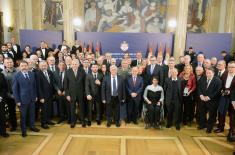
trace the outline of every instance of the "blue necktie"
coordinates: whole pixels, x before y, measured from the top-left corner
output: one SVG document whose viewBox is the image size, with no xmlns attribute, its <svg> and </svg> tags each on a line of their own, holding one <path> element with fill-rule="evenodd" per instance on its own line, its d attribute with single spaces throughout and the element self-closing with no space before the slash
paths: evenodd
<svg viewBox="0 0 235 155">
<path fill-rule="evenodd" d="M 117 92 L 116 79 L 117 78 L 113 77 L 113 89 L 111 90 L 113 90 L 112 94 L 113 96 L 117 96 Z"/>
</svg>

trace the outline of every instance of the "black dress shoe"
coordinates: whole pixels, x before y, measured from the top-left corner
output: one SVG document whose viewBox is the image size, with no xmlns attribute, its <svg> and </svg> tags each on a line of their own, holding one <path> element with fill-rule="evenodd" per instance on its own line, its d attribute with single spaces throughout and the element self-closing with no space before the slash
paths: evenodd
<svg viewBox="0 0 235 155">
<path fill-rule="evenodd" d="M 72 128 L 76 127 L 75 126 L 75 123 L 74 123 L 69 126 Z"/>
<path fill-rule="evenodd" d="M 87 124 L 89 126 L 91 126 L 91 121 L 88 121 Z"/>
<path fill-rule="evenodd" d="M 200 130 L 204 129 L 205 127 L 198 126 L 197 129 Z"/>
<path fill-rule="evenodd" d="M 22 133 L 22 137 L 27 137 L 27 134 L 26 133 Z"/>
<path fill-rule="evenodd" d="M 167 128 L 171 128 L 171 125 L 167 124 L 166 127 Z"/>
<path fill-rule="evenodd" d="M 83 123 L 82 121 L 82 127 L 85 128 L 86 126 L 85 120 Z"/>
<path fill-rule="evenodd" d="M 55 123 L 51 121 L 46 124 L 50 125 L 55 125 Z"/>
<path fill-rule="evenodd" d="M 208 129 L 207 128 L 206 133 L 210 134 L 212 131 L 211 129 Z"/>
<path fill-rule="evenodd" d="M 16 131 L 16 128 L 11 128 L 10 130 L 11 132 Z"/>
<path fill-rule="evenodd" d="M 65 119 L 61 119 L 56 123 L 58 124 L 62 123 L 64 120 Z"/>
<path fill-rule="evenodd" d="M 180 125 L 176 125 L 176 130 L 180 130 Z"/>
<path fill-rule="evenodd" d="M 0 135 L 5 138 L 9 137 L 9 134 L 7 133 L 2 134 Z"/>
<path fill-rule="evenodd" d="M 46 124 L 40 126 L 44 129 L 49 129 L 49 126 Z"/>
<path fill-rule="evenodd" d="M 136 120 L 132 122 L 136 125 L 138 125 L 138 121 L 137 122 Z"/>
<path fill-rule="evenodd" d="M 111 123 L 109 122 L 107 122 L 107 127 L 111 127 Z"/>
<path fill-rule="evenodd" d="M 30 128 L 31 131 L 35 132 L 39 132 L 40 130 L 39 129 L 34 127 L 35 128 Z"/>
<path fill-rule="evenodd" d="M 220 133 L 224 132 L 224 129 L 219 128 L 215 130 L 214 129 L 214 133 Z"/>
<path fill-rule="evenodd" d="M 97 120 L 97 125 L 101 125 L 101 121 L 99 120 Z"/>
<path fill-rule="evenodd" d="M 120 127 L 120 122 L 116 122 L 116 127 Z"/>
</svg>

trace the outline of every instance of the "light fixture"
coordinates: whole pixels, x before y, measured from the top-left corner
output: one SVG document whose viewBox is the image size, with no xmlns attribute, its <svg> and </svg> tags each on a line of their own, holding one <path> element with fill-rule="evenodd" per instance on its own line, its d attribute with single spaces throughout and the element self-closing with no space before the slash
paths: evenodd
<svg viewBox="0 0 235 155">
<path fill-rule="evenodd" d="M 81 19 L 77 17 L 78 18 L 74 18 L 73 20 L 73 24 L 75 27 L 79 27 L 83 24 L 82 23 Z"/>
<path fill-rule="evenodd" d="M 177 21 L 174 19 L 170 19 L 168 22 L 168 27 L 171 28 L 176 28 L 177 24 Z"/>
</svg>

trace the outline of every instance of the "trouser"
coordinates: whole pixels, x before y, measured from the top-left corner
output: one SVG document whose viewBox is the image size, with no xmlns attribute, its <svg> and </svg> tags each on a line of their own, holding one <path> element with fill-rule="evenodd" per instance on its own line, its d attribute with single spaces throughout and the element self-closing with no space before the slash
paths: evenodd
<svg viewBox="0 0 235 155">
<path fill-rule="evenodd" d="M 99 99 L 98 101 L 96 97 L 95 97 L 93 98 L 91 99 L 93 100 L 88 101 L 88 121 L 92 121 L 92 117 L 93 107 L 95 107 L 96 116 L 96 120 L 98 121 L 101 120 L 101 103 Z"/>
<path fill-rule="evenodd" d="M 140 96 L 138 96 L 134 98 L 132 97 L 130 97 L 130 99 L 128 103 L 127 104 L 127 115 L 128 121 L 137 121 L 139 112 L 140 98 Z"/>
<path fill-rule="evenodd" d="M 16 104 L 14 99 L 12 98 L 6 98 L 6 102 L 8 106 L 9 114 L 9 121 L 10 123 L 12 128 L 15 129 L 17 126 L 16 110 Z"/>
<path fill-rule="evenodd" d="M 174 122 L 174 124 L 179 125 L 180 123 L 180 119 L 181 113 L 180 115 L 181 110 L 181 106 L 179 102 L 177 101 L 170 101 L 172 102 L 168 105 L 167 106 L 168 114 L 167 119 L 167 123 L 170 127 Z"/>
<path fill-rule="evenodd" d="M 68 119 L 69 105 L 68 104 L 65 96 L 57 96 L 57 99 L 59 106 L 58 105 L 59 109 L 58 112 L 59 110 L 59 116 L 61 120 L 65 120 Z"/>
<path fill-rule="evenodd" d="M 232 105 L 233 104 L 230 104 L 229 111 L 229 121 L 230 129 L 235 135 L 235 110 Z"/>
<path fill-rule="evenodd" d="M 35 126 L 35 103 L 33 102 L 31 102 L 26 104 L 22 103 L 21 102 L 20 109 L 20 115 L 21 129 L 22 133 L 26 133 L 26 123 L 27 111 L 29 111 L 30 124 L 30 128 L 34 128 Z"/>
<path fill-rule="evenodd" d="M 201 101 L 199 105 L 200 121 L 199 123 L 200 127 L 207 127 L 207 129 L 212 130 L 213 127 L 216 120 L 216 116 L 217 110 L 216 102 L 214 101 L 206 101 L 208 102 Z M 209 111 L 209 115 L 208 120 L 206 116 Z"/>
<path fill-rule="evenodd" d="M 76 97 L 78 98 L 76 99 L 72 99 L 72 100 L 69 104 L 69 108 L 70 114 L 71 124 L 76 124 L 77 119 L 76 115 L 76 111 L 77 107 L 76 104 L 78 101 L 80 112 L 79 110 L 80 114 L 80 118 L 83 123 L 85 120 L 85 107 L 84 103 L 83 98 Z"/>
<path fill-rule="evenodd" d="M 218 113 L 218 122 L 219 120 L 218 128 L 223 129 L 224 129 L 225 124 L 226 116 L 228 109 L 230 103 L 231 105 L 231 102 L 230 97 L 226 97 L 222 96 L 220 98 Z"/>
<path fill-rule="evenodd" d="M 193 119 L 194 115 L 194 111 L 193 108 L 194 110 L 193 102 L 191 94 L 190 96 L 183 96 L 183 101 L 182 99 L 183 105 L 183 122 L 185 123 L 187 122 L 191 122 Z"/>
<path fill-rule="evenodd" d="M 5 104 L 2 100 L 2 102 L 0 102 L 0 135 L 2 135 L 6 133 L 6 124 L 5 109 Z"/>
<path fill-rule="evenodd" d="M 112 121 L 112 119 L 117 123 L 119 122 L 120 118 L 120 105 L 118 97 L 111 97 L 111 101 L 110 102 L 106 104 L 106 109 L 107 121 L 110 122 Z"/>
<path fill-rule="evenodd" d="M 52 109 L 51 111 L 52 106 L 51 106 L 53 103 L 53 99 L 49 98 L 44 100 L 46 101 L 43 103 L 41 103 L 41 124 L 43 125 L 48 124 L 51 120 L 51 115 Z"/>
<path fill-rule="evenodd" d="M 146 112 L 145 121 L 146 124 L 155 125 L 159 123 L 160 121 L 160 117 L 161 105 L 153 104 L 146 104 L 147 114 Z"/>
</svg>

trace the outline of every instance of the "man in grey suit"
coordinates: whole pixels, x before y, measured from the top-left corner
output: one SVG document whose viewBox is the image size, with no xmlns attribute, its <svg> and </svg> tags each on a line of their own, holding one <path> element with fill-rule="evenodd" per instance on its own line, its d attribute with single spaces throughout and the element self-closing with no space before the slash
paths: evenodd
<svg viewBox="0 0 235 155">
<path fill-rule="evenodd" d="M 112 118 L 113 116 L 113 121 L 115 121 L 116 127 L 120 127 L 120 121 L 119 123 L 120 117 L 120 104 L 124 104 L 126 96 L 125 91 L 125 83 L 121 76 L 117 75 L 117 68 L 115 65 L 111 65 L 113 66 L 110 66 L 110 71 L 111 75 L 106 75 L 103 80 L 102 85 L 102 102 L 106 104 L 107 123 L 107 127 L 110 127 L 111 125 Z"/>
<path fill-rule="evenodd" d="M 76 117 L 76 105 L 77 101 L 79 103 L 80 111 L 80 118 L 82 122 L 82 127 L 86 127 L 85 118 L 84 98 L 85 76 L 86 76 L 85 71 L 81 68 L 79 66 L 79 61 L 78 59 L 74 59 L 73 61 L 72 59 L 72 68 L 68 69 L 65 75 L 64 80 L 64 86 L 66 99 L 69 101 L 69 105 L 71 122 L 71 128 L 74 128 L 76 123 L 77 118 Z"/>
</svg>

